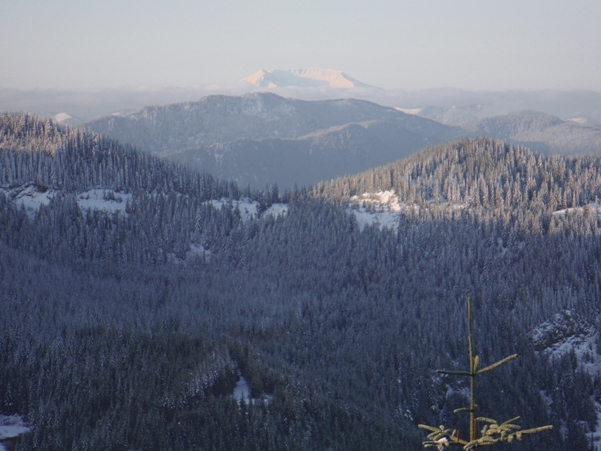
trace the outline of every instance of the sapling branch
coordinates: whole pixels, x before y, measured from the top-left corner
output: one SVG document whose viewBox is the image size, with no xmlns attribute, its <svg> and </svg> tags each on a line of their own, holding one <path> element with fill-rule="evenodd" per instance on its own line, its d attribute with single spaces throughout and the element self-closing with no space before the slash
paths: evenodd
<svg viewBox="0 0 601 451">
<path fill-rule="evenodd" d="M 459 432 L 455 429 L 446 428 L 442 425 L 437 428 L 421 424 L 417 427 L 430 431 L 426 441 L 422 443 L 424 447 L 436 447 L 440 450 L 452 445 L 462 445 L 464 450 L 469 451 L 481 446 L 489 446 L 501 442 L 511 443 L 516 437 L 520 441 L 523 435 L 536 433 L 552 429 L 551 425 L 522 430 L 519 425 L 514 424 L 520 417 L 515 417 L 500 424 L 496 420 L 486 417 L 476 417 L 475 413 L 477 406 L 475 402 L 475 381 L 476 377 L 501 366 L 518 357 L 518 354 L 513 354 L 479 370 L 478 371 L 479 357 L 474 355 L 473 323 L 472 310 L 472 297 L 468 299 L 468 335 L 469 357 L 469 371 L 445 370 L 436 370 L 437 373 L 455 376 L 470 377 L 470 408 L 455 409 L 455 413 L 468 411 L 470 416 L 470 430 L 469 441 L 459 440 Z M 479 439 L 476 432 L 477 422 L 486 423 L 482 429 Z"/>
</svg>

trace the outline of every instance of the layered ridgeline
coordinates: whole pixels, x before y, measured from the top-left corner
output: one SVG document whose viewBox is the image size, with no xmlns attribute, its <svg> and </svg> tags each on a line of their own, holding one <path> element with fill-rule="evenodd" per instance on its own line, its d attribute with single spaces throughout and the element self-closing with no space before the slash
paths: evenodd
<svg viewBox="0 0 601 451">
<path fill-rule="evenodd" d="M 462 134 L 457 129 L 366 101 L 348 99 L 342 100 L 307 101 L 288 99 L 269 93 L 254 93 L 239 97 L 218 95 L 205 97 L 201 101 L 144 108 L 133 113 L 109 116 L 92 121 L 85 126 L 89 129 L 134 145 L 138 148 L 222 177 L 236 180 L 240 185 L 264 188 L 266 184 L 277 184 L 282 188 L 309 186 L 320 181 L 363 170 L 402 158 L 427 145 L 454 139 Z"/>
<path fill-rule="evenodd" d="M 493 105 L 483 105 L 479 104 L 448 107 L 437 107 L 431 106 L 422 108 L 404 109 L 403 111 L 443 123 L 460 127 L 463 131 L 465 136 L 484 136 L 505 140 L 515 145 L 522 145 L 534 150 L 553 155 L 601 155 L 601 126 L 598 121 L 590 117 L 574 115 L 567 120 L 563 120 L 556 116 L 533 110 L 527 110 L 512 112 L 508 114 L 500 114 Z"/>
<path fill-rule="evenodd" d="M 459 126 L 468 122 L 491 117 L 510 115 L 525 111 L 535 111 L 560 118 L 564 120 L 575 120 L 579 122 L 599 125 L 601 118 L 601 93 L 583 90 L 577 91 L 560 91 L 546 90 L 524 91 L 467 91 L 451 88 L 440 88 L 410 93 L 396 105 L 410 109 L 412 113 L 449 125 Z"/>
<path fill-rule="evenodd" d="M 138 153 L 100 136 L 63 129 L 24 116 L 3 117 L 0 211 L 0 415 L 20 414 L 30 429 L 17 445 L 22 449 L 366 449 L 414 450 L 424 438 L 416 424 L 459 424 L 465 433 L 469 425 L 452 410 L 465 406 L 467 389 L 460 380 L 438 376 L 434 368 L 463 368 L 466 347 L 465 297 L 474 296 L 475 336 L 483 366 L 514 352 L 522 357 L 495 372 L 488 385 L 478 387 L 479 414 L 508 419 L 520 414 L 522 425 L 554 424 L 553 431 L 514 445 L 515 449 L 585 450 L 598 425 L 594 407 L 599 394 L 599 279 L 601 243 L 594 199 L 601 187 L 595 178 L 599 160 L 548 159 L 489 140 L 465 141 L 424 151 L 398 163 L 399 172 L 381 169 L 355 177 L 365 183 L 335 194 L 342 181 L 320 186 L 321 200 L 301 192 L 250 193 Z M 361 211 L 347 207 L 353 196 L 394 188 L 401 198 L 396 229 L 361 226 L 358 213 L 375 214 L 387 206 L 372 204 Z M 475 196 L 504 180 L 501 175 L 518 182 L 503 202 Z M 451 200 L 435 199 L 436 176 L 439 184 L 459 189 Z M 548 203 L 543 195 L 545 182 L 549 193 L 566 193 L 564 202 Z M 133 178 L 103 175 L 124 171 L 140 157 Z M 406 194 L 386 177 L 407 175 Z M 61 170 L 80 181 L 66 190 Z M 67 143 L 38 150 L 36 146 L 51 140 Z M 86 183 L 86 173 L 99 175 Z"/>
<path fill-rule="evenodd" d="M 601 125 L 586 120 L 587 118 L 577 117 L 572 120 L 564 121 L 557 117 L 533 111 L 524 111 L 516 113 L 486 118 L 465 123 L 461 126 L 469 135 L 486 136 L 496 138 L 505 139 L 516 145 L 523 145 L 535 150 L 555 155 L 601 155 Z"/>
<path fill-rule="evenodd" d="M 541 113 L 528 111 L 465 122 L 459 128 L 445 125 L 418 116 L 428 113 L 429 109 L 410 110 L 414 115 L 365 101 L 349 99 L 341 100 L 305 101 L 284 98 L 271 93 L 254 93 L 239 97 L 218 95 L 206 97 L 199 101 L 162 106 L 146 107 L 138 111 L 112 115 L 92 121 L 85 126 L 89 129 L 134 145 L 138 148 L 220 177 L 236 180 L 241 186 L 263 187 L 276 183 L 282 188 L 309 186 L 321 181 L 366 170 L 407 156 L 423 147 L 465 136 L 485 136 L 502 139 L 550 154 L 575 155 L 598 155 L 601 151 L 601 129 L 598 125 L 566 121 Z"/>
</svg>

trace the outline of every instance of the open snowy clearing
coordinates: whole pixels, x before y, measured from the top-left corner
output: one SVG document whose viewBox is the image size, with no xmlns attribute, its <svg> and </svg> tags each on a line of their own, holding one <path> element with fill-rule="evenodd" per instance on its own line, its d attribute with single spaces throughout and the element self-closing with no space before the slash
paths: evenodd
<svg viewBox="0 0 601 451">
<path fill-rule="evenodd" d="M 553 212 L 553 216 L 559 216 L 564 217 L 570 214 L 588 214 L 595 215 L 599 218 L 601 218 L 601 204 L 592 202 L 583 207 L 576 207 L 564 209 Z"/>
<path fill-rule="evenodd" d="M 271 400 L 272 396 L 264 394 L 261 398 L 252 398 L 250 388 L 247 381 L 244 376 L 240 376 L 240 378 L 237 382 L 236 386 L 233 391 L 233 396 L 240 405 L 243 401 L 246 405 L 251 404 L 259 404 L 263 403 L 268 404 Z"/>
<path fill-rule="evenodd" d="M 19 206 L 24 207 L 30 219 L 34 219 L 37 213 L 42 205 L 49 205 L 52 199 L 61 194 L 61 191 L 49 189 L 33 184 L 27 184 L 21 186 L 9 188 L 7 187 L 0 187 L 0 191 Z M 77 202 L 81 210 L 98 210 L 110 213 L 119 213 L 126 214 L 126 208 L 127 204 L 131 199 L 132 195 L 128 193 L 122 193 L 107 189 L 98 188 L 77 194 Z"/>
<path fill-rule="evenodd" d="M 262 213 L 259 211 L 260 204 L 259 202 L 246 198 L 239 200 L 225 199 L 213 200 L 207 202 L 216 209 L 220 209 L 227 205 L 231 205 L 231 207 L 239 211 L 242 219 L 245 222 L 258 219 L 261 217 L 271 216 L 276 217 L 285 215 L 288 211 L 288 207 L 286 204 L 278 203 L 273 204 Z"/>
<path fill-rule="evenodd" d="M 24 422 L 19 415 L 14 415 L 6 416 L 0 414 L 0 451 L 6 451 L 6 447 L 2 443 L 3 440 L 9 439 L 17 437 L 22 434 L 28 432 L 30 429 Z"/>
<path fill-rule="evenodd" d="M 395 194 L 394 190 L 371 192 L 360 194 L 350 197 L 349 210 L 355 214 L 361 231 L 368 225 L 373 225 L 377 226 L 381 229 L 386 228 L 394 230 L 398 227 L 402 212 L 419 211 L 420 206 L 416 204 L 408 204 L 399 201 L 399 197 Z M 447 208 L 458 210 L 468 208 L 468 204 L 447 204 L 443 204 Z"/>
</svg>

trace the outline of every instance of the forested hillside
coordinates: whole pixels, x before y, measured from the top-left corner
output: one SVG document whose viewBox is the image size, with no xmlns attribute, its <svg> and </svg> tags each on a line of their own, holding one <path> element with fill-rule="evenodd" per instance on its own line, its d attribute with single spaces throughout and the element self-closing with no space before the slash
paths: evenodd
<svg viewBox="0 0 601 451">
<path fill-rule="evenodd" d="M 248 185 L 262 189 L 268 184 L 277 184 L 284 188 L 309 186 L 322 180 L 360 171 L 402 158 L 429 144 L 441 142 L 461 136 L 462 130 L 366 101 L 351 99 L 308 101 L 286 98 L 270 93 L 252 93 L 242 96 L 213 95 L 194 102 L 148 107 L 122 115 L 117 114 L 97 119 L 85 125 L 88 129 L 133 145 L 140 149 L 215 175 L 237 181 L 242 186 Z"/>
<path fill-rule="evenodd" d="M 449 126 L 420 116 L 433 113 L 432 108 L 406 110 L 420 114 L 406 114 L 401 110 L 354 99 L 308 101 L 286 98 L 270 93 L 251 93 L 243 96 L 213 95 L 194 102 L 145 107 L 139 110 L 96 119 L 85 125 L 86 129 L 114 138 L 188 167 L 208 172 L 215 176 L 237 181 L 239 185 L 263 189 L 268 184 L 278 184 L 279 188 L 308 187 L 321 181 L 366 170 L 407 157 L 423 147 L 464 137 L 485 136 L 504 140 L 517 145 L 525 145 L 533 150 L 554 155 L 598 155 L 601 144 L 601 128 L 593 125 L 584 125 L 535 111 L 526 111 L 461 122 L 456 126 Z M 471 114 L 485 108 L 482 104 L 469 107 L 451 108 L 452 114 Z"/>
<path fill-rule="evenodd" d="M 466 404 L 466 386 L 462 381 L 437 375 L 435 368 L 464 368 L 466 344 L 465 298 L 474 297 L 477 351 L 484 365 L 516 352 L 521 358 L 499 369 L 479 390 L 479 413 L 506 420 L 520 414 L 523 426 L 554 424 L 554 430 L 512 445 L 515 450 L 587 450 L 598 423 L 594 404 L 600 400 L 599 374 L 574 352 L 558 353 L 553 361 L 545 351 L 553 342 L 556 314 L 569 309 L 573 318 L 583 318 L 584 328 L 563 328 L 559 338 L 591 337 L 590 362 L 599 354 L 600 223 L 595 203 L 601 189 L 601 163 L 595 159 L 546 158 L 493 140 L 467 140 L 428 149 L 398 163 L 320 185 L 312 191 L 253 192 L 165 162 L 97 135 L 69 130 L 23 115 L 4 115 L 0 124 L 0 355 L 0 414 L 22 414 L 32 429 L 17 443 L 17 449 L 263 449 L 416 450 L 424 438 L 417 423 L 468 425 L 452 411 Z M 401 204 L 399 229 L 360 228 L 351 207 L 355 195 L 393 188 Z M 93 189 L 107 190 L 107 197 L 130 196 L 124 211 L 112 212 L 82 207 L 78 196 Z M 14 189 L 25 185 L 56 194 L 33 212 L 20 205 Z M 238 402 L 232 395 L 241 375 L 249 382 L 250 400 Z M 244 217 L 237 201 L 256 205 L 257 215 Z M 269 207 L 287 203 L 278 215 Z"/>
<path fill-rule="evenodd" d="M 590 203 L 596 203 L 601 195 L 601 159 L 592 157 L 582 158 L 538 155 L 525 148 L 509 146 L 501 141 L 480 138 L 460 141 L 426 149 L 406 159 L 362 173 L 318 184 L 312 192 L 315 196 L 346 201 L 355 195 L 383 190 L 393 190 L 405 204 L 428 206 L 435 211 L 443 211 L 453 209 L 467 209 L 481 215 L 516 215 L 528 212 L 542 225 L 550 225 L 554 212 L 567 208 L 584 207 Z"/>
</svg>

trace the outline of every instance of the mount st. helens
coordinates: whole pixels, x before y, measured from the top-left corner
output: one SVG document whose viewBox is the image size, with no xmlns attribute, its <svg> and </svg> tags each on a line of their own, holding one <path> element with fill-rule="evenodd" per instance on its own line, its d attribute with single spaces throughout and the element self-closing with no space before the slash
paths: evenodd
<svg viewBox="0 0 601 451">
<path fill-rule="evenodd" d="M 315 88 L 324 87 L 340 89 L 366 88 L 377 89 L 377 88 L 361 82 L 339 70 L 317 68 L 309 68 L 307 69 L 273 70 L 267 70 L 263 69 L 252 75 L 242 79 L 241 83 L 250 85 L 256 88 Z"/>
</svg>

